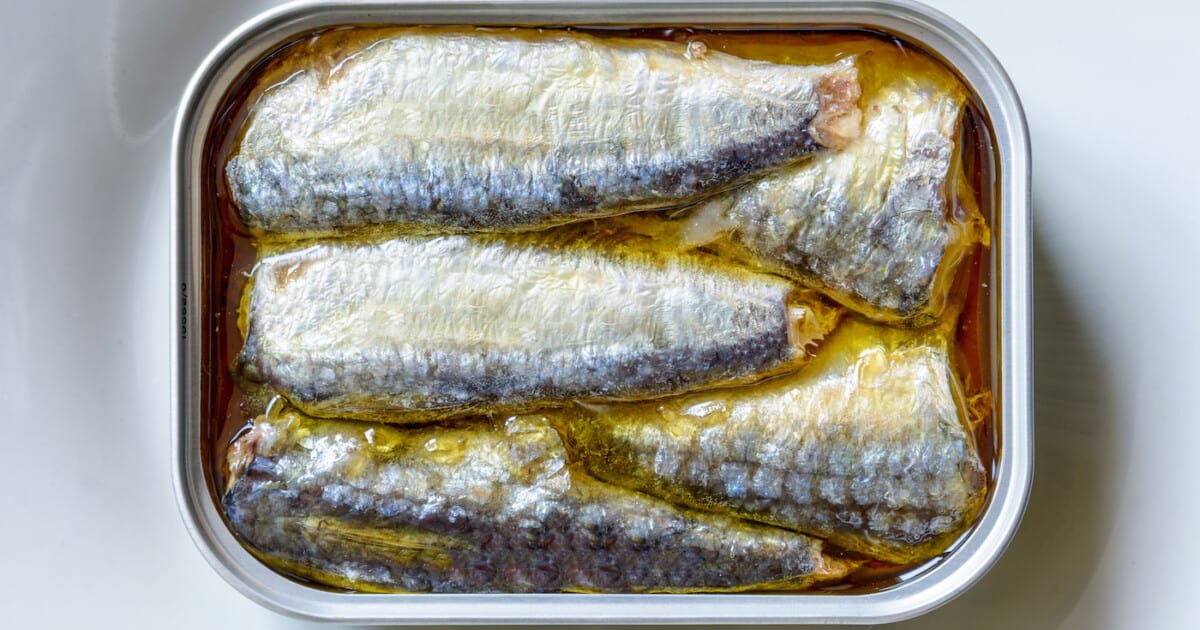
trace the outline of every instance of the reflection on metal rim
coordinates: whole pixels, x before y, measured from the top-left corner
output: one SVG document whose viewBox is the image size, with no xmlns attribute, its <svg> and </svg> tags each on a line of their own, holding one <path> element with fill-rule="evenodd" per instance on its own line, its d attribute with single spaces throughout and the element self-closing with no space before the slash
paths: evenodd
<svg viewBox="0 0 1200 630">
<path fill-rule="evenodd" d="M 1029 180 L 1030 161 L 1028 132 L 1019 100 L 1004 70 L 979 40 L 947 16 L 908 0 L 862 1 L 698 2 L 584 2 L 398 3 L 296 2 L 269 11 L 240 26 L 211 52 L 194 75 L 184 95 L 176 122 L 172 160 L 174 320 L 178 323 L 172 350 L 172 428 L 175 488 L 180 509 L 194 541 L 218 573 L 248 597 L 272 609 L 297 617 L 357 623 L 696 623 L 880 623 L 913 617 L 942 605 L 977 582 L 1001 554 L 1020 524 L 1033 474 Z M 994 391 L 998 396 L 998 431 L 1003 438 L 992 497 L 975 529 L 941 562 L 892 588 L 866 594 L 734 595 L 415 595 L 357 595 L 312 589 L 280 576 L 255 560 L 230 534 L 207 486 L 201 454 L 200 337 L 190 333 L 204 299 L 201 289 L 201 229 L 199 175 L 204 140 L 224 93 L 250 63 L 293 35 L 325 26 L 345 23 L 650 25 L 680 23 L 763 28 L 867 28 L 917 43 L 955 69 L 974 94 L 993 133 L 999 195 L 995 215 L 994 274 L 1003 280 L 993 298 Z"/>
</svg>

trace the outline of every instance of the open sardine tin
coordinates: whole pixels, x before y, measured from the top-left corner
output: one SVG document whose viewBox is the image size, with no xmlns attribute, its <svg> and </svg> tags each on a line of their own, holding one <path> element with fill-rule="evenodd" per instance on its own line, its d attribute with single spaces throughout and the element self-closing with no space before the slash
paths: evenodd
<svg viewBox="0 0 1200 630">
<path fill-rule="evenodd" d="M 1031 330 L 1029 179 L 1030 163 L 1028 134 L 1019 100 L 1002 67 L 978 39 L 945 15 L 913 2 L 829 2 L 793 0 L 785 2 L 503 2 L 403 3 L 297 2 L 273 9 L 247 22 L 223 40 L 197 70 L 184 94 L 175 127 L 173 155 L 173 306 L 176 334 L 172 347 L 174 480 L 181 513 L 199 549 L 222 576 L 245 595 L 271 609 L 302 618 L 358 623 L 418 624 L 441 623 L 881 623 L 918 616 L 945 603 L 977 582 L 1004 550 L 1019 524 L 1032 481 Z M 212 437 L 203 415 L 211 410 L 212 337 L 206 332 L 213 313 L 227 306 L 211 293 L 209 278 L 218 262 L 206 260 L 205 249 L 212 238 L 201 183 L 212 133 L 231 89 L 260 59 L 302 34 L 337 25 L 399 25 L 645 27 L 687 26 L 716 29 L 863 30 L 890 36 L 929 53 L 954 71 L 969 91 L 973 110 L 990 135 L 990 168 L 981 181 L 989 185 L 990 254 L 987 258 L 992 286 L 988 310 L 991 382 L 997 439 L 990 494 L 975 525 L 946 553 L 890 586 L 867 592 L 812 591 L 794 594 L 363 594 L 317 588 L 283 576 L 260 562 L 234 537 L 222 515 L 213 461 L 203 444 Z"/>
</svg>

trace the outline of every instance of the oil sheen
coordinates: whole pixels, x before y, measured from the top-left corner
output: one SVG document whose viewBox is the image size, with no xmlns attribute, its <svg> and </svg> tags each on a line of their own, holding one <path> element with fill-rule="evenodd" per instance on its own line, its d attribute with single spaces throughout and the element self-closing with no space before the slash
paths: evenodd
<svg viewBox="0 0 1200 630">
<path fill-rule="evenodd" d="M 238 377 L 236 366 L 243 342 L 240 305 L 260 249 L 299 248 L 311 234 L 257 234 L 244 223 L 232 201 L 225 175 L 227 158 L 238 150 L 241 131 L 252 107 L 262 93 L 294 73 L 297 55 L 317 51 L 333 65 L 347 59 L 368 42 L 398 31 L 349 25 L 310 33 L 283 44 L 250 67 L 227 94 L 207 137 L 202 172 L 202 253 L 204 277 L 199 300 L 205 324 L 193 327 L 202 337 L 202 389 L 203 439 L 201 449 L 213 502 L 220 506 L 226 486 L 225 451 L 269 405 L 280 404 L 272 392 Z M 1002 439 L 996 428 L 998 359 L 994 352 L 996 321 L 992 293 L 1000 280 L 993 254 L 1000 235 L 993 229 L 998 179 L 989 123 L 967 89 L 966 105 L 956 137 L 956 183 L 947 187 L 951 192 L 948 212 L 960 216 L 977 212 L 984 225 L 979 237 L 964 247 L 957 272 L 945 280 L 949 297 L 945 309 L 927 329 L 940 331 L 950 341 L 949 356 L 961 391 L 956 393 L 964 415 L 969 419 L 989 495 Z M 939 81 L 959 81 L 952 71 L 916 44 L 867 31 L 791 30 L 745 30 L 710 28 L 608 28 L 580 30 L 600 38 L 647 38 L 688 44 L 691 50 L 718 50 L 740 57 L 784 64 L 824 65 L 854 56 L 864 100 L 898 75 L 937 76 Z M 869 560 L 827 544 L 826 553 L 855 561 L 860 569 L 819 589 L 848 593 L 873 592 L 896 584 L 935 564 L 939 558 L 906 565 Z M 680 241 L 668 233 L 682 210 L 675 208 L 551 229 L 566 231 L 591 228 L 594 233 L 640 231 L 649 237 L 649 246 L 668 256 L 681 249 Z M 375 226 L 351 231 L 351 238 L 379 239 L 401 234 L 394 228 Z M 871 326 L 855 326 L 850 331 L 871 330 Z"/>
</svg>

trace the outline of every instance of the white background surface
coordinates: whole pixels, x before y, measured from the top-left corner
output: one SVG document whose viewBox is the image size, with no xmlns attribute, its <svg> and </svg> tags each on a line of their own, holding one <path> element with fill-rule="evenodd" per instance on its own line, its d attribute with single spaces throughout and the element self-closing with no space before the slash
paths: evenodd
<svg viewBox="0 0 1200 630">
<path fill-rule="evenodd" d="M 174 111 L 186 81 L 205 53 L 236 25 L 272 4 L 261 0 L 200 2 L 136 0 L 64 3 L 2 1 L 0 104 L 0 403 L 5 428 L 0 443 L 0 608 L 7 627 L 310 627 L 261 609 L 223 582 L 194 549 L 177 512 L 170 479 L 169 413 L 169 150 Z M 1035 391 L 1037 473 L 1031 502 L 1021 531 L 994 570 L 966 595 L 906 627 L 973 628 L 1196 628 L 1200 622 L 1200 538 L 1196 462 L 1200 431 L 1197 323 L 1200 220 L 1196 69 L 1195 15 L 1185 2 L 938 1 L 933 3 L 980 35 L 1007 68 L 1025 104 L 1034 147 Z"/>
</svg>

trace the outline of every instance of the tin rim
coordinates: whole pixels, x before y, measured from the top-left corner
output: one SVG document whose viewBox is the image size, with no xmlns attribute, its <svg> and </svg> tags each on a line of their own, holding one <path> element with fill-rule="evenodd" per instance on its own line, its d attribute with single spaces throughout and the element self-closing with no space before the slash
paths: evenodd
<svg viewBox="0 0 1200 630">
<path fill-rule="evenodd" d="M 943 13 L 909 0 L 849 1 L 759 1 L 734 5 L 719 0 L 663 1 L 652 4 L 595 1 L 568 4 L 549 0 L 508 2 L 384 3 L 320 2 L 301 0 L 264 12 L 235 29 L 205 58 L 186 88 L 175 123 L 172 159 L 172 278 L 175 294 L 171 309 L 177 329 L 172 349 L 172 408 L 173 476 L 178 505 L 191 538 L 215 570 L 245 596 L 275 611 L 301 618 L 369 623 L 877 623 L 913 618 L 946 603 L 976 583 L 1001 555 L 1017 529 L 1028 498 L 1033 472 L 1031 285 L 1029 202 L 1030 160 L 1028 132 L 1020 102 L 1005 71 L 981 41 Z M 873 29 L 916 42 L 945 61 L 973 90 L 991 125 L 1000 183 L 995 219 L 1003 234 L 992 261 L 1001 285 L 993 298 L 993 344 L 999 358 L 1000 432 L 1003 436 L 992 495 L 980 520 L 955 551 L 919 575 L 876 593 L 846 595 L 813 593 L 769 596 L 729 594 L 648 595 L 616 594 L 348 594 L 312 589 L 275 573 L 250 555 L 227 529 L 206 489 L 200 451 L 199 336 L 187 336 L 189 287 L 200 287 L 200 250 L 193 241 L 200 233 L 198 177 L 204 138 L 224 89 L 248 64 L 292 35 L 326 25 L 346 23 L 483 24 L 666 24 L 679 23 Z"/>
</svg>

